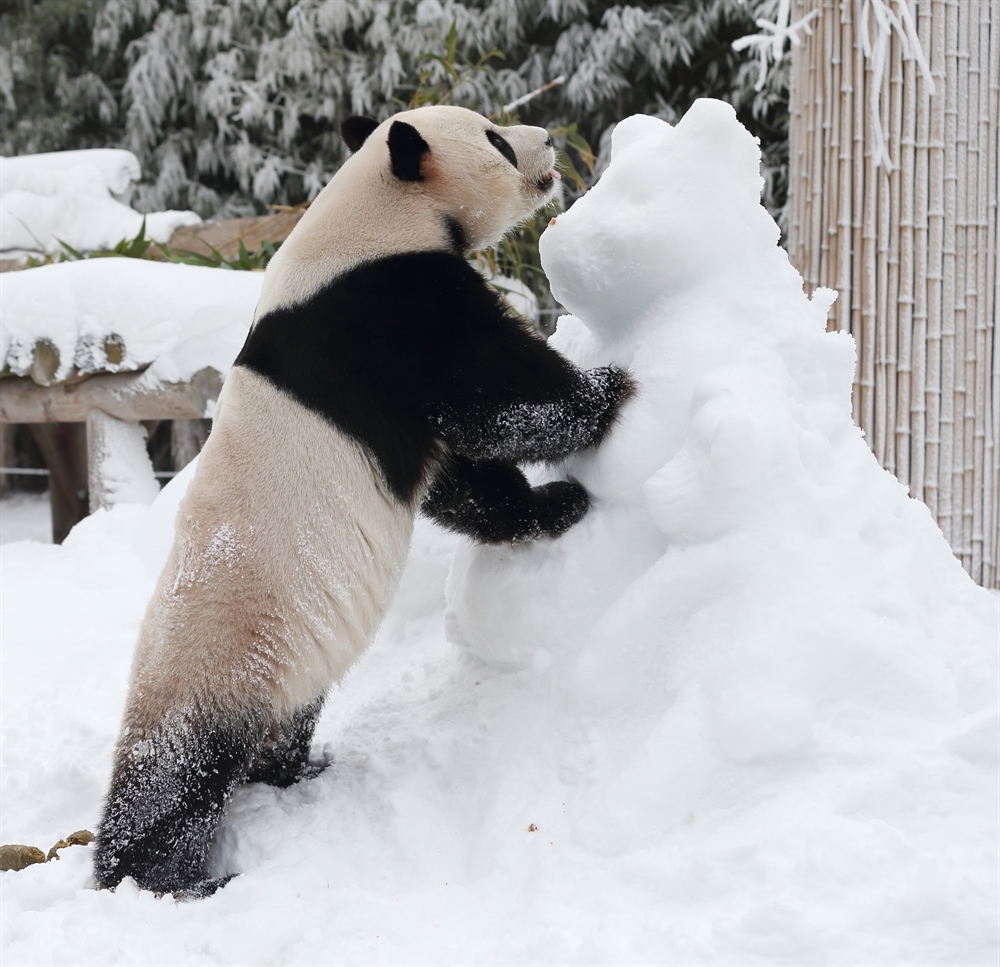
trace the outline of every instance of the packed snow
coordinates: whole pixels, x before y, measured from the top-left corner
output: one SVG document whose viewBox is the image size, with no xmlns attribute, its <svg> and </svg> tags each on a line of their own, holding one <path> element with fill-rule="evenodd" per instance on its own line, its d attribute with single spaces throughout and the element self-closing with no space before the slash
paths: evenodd
<svg viewBox="0 0 1000 967">
<path fill-rule="evenodd" d="M 63 252 L 62 242 L 81 252 L 112 249 L 120 240 L 137 236 L 145 217 L 145 236 L 166 244 L 177 228 L 202 222 L 195 212 L 173 210 L 143 214 L 132 209 L 125 201 L 142 174 L 136 155 L 124 149 L 86 149 L 0 158 L 0 252 L 7 257 L 28 252 Z"/>
<path fill-rule="evenodd" d="M 605 445 L 560 467 L 594 494 L 592 513 L 562 538 L 518 547 L 479 548 L 419 520 L 399 593 L 373 647 L 330 698 L 316 737 L 333 763 L 320 777 L 285 790 L 253 785 L 237 792 L 218 842 L 216 868 L 241 874 L 210 899 L 180 903 L 123 885 L 114 893 L 92 890 L 89 846 L 63 850 L 61 861 L 2 875 L 5 963 L 387 963 L 980 964 L 997 962 L 997 603 L 963 572 L 925 508 L 878 466 L 850 418 L 853 341 L 824 329 L 832 292 L 805 297 L 760 201 L 759 150 L 726 104 L 700 100 L 677 126 L 637 116 L 616 127 L 611 164 L 597 185 L 543 236 L 543 261 L 557 295 L 574 315 L 561 320 L 554 344 L 583 365 L 627 364 L 642 385 Z M 147 507 L 125 504 L 82 521 L 61 547 L 22 542 L 3 546 L 3 841 L 43 846 L 98 819 L 137 626 L 171 542 L 173 517 L 192 464 Z"/>
<path fill-rule="evenodd" d="M 63 381 L 77 369 L 83 372 L 136 370 L 146 366 L 149 381 L 182 382 L 207 366 L 225 374 L 246 339 L 264 274 L 124 258 L 109 258 L 62 263 L 4 275 L 0 281 L 0 361 L 16 375 L 26 375 L 32 366 L 35 343 L 47 340 L 57 351 L 60 364 L 53 381 Z M 110 336 L 119 354 L 115 361 L 108 358 L 106 344 Z"/>
</svg>

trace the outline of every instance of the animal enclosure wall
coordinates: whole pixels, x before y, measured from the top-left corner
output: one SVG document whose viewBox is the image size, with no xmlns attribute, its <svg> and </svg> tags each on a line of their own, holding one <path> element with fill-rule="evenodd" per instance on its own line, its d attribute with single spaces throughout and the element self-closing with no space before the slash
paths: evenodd
<svg viewBox="0 0 1000 967">
<path fill-rule="evenodd" d="M 927 504 L 963 566 L 980 585 L 997 587 L 1000 390 L 996 329 L 998 302 L 997 244 L 999 0 L 792 0 L 791 20 L 810 17 L 811 32 L 791 54 L 789 256 L 806 281 L 807 291 L 822 284 L 839 290 L 828 327 L 852 332 L 859 350 L 853 397 L 854 414 L 879 462 Z"/>
</svg>

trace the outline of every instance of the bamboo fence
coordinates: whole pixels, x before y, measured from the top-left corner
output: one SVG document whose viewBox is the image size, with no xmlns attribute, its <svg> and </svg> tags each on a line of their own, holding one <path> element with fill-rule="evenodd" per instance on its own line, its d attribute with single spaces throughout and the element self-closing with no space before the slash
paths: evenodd
<svg viewBox="0 0 1000 967">
<path fill-rule="evenodd" d="M 928 506 L 962 565 L 980 585 L 997 588 L 1000 544 L 1000 340 L 995 339 L 1000 292 L 997 233 L 1000 71 L 1000 0 L 792 0 L 793 21 L 817 11 L 801 46 L 793 47 L 790 96 L 789 253 L 810 291 L 821 284 L 839 290 L 828 328 L 850 331 L 857 342 L 858 360 L 853 390 L 853 414 L 878 460 Z M 916 46 L 886 18 L 888 12 L 902 25 L 910 14 L 931 81 L 914 56 Z M 882 138 L 890 165 L 879 157 Z"/>
</svg>

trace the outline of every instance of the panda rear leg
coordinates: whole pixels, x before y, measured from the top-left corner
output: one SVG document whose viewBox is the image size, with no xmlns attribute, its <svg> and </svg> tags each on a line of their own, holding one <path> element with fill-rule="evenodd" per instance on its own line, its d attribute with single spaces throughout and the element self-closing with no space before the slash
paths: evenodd
<svg viewBox="0 0 1000 967">
<path fill-rule="evenodd" d="M 212 716 L 195 709 L 172 709 L 154 723 L 142 723 L 137 716 L 130 717 L 118 743 L 111 784 L 98 834 L 94 866 L 99 887 L 114 888 L 126 877 L 132 877 L 140 887 L 159 893 L 202 897 L 211 894 L 228 879 L 211 877 L 208 859 L 217 827 L 236 785 L 245 778 L 250 762 L 264 738 L 264 729 L 254 721 L 239 722 Z"/>
<path fill-rule="evenodd" d="M 453 456 L 437 476 L 422 504 L 422 510 L 441 525 L 485 543 L 501 543 L 527 541 L 543 536 L 559 536 L 584 517 L 589 507 L 589 498 L 584 487 L 570 481 L 556 481 L 537 488 L 532 487 L 517 466 L 498 460 L 473 461 L 464 457 Z"/>
<path fill-rule="evenodd" d="M 141 887 L 154 892 L 196 897 L 210 895 L 230 878 L 211 876 L 209 859 L 216 831 L 235 788 L 246 781 L 266 782 L 283 787 L 322 770 L 326 763 L 309 763 L 312 736 L 323 702 L 322 697 L 275 726 L 273 712 L 262 708 L 237 714 L 188 706 L 168 710 L 153 723 L 132 709 L 116 750 L 112 780 L 97 838 L 94 869 L 99 886 L 113 888 L 128 876 Z"/>
<path fill-rule="evenodd" d="M 277 724 L 264 740 L 261 748 L 251 763 L 247 778 L 247 782 L 259 782 L 285 788 L 303 779 L 313 778 L 322 772 L 330 762 L 326 758 L 311 759 L 310 755 L 313 735 L 325 700 L 321 697 L 294 714 L 290 721 Z"/>
</svg>

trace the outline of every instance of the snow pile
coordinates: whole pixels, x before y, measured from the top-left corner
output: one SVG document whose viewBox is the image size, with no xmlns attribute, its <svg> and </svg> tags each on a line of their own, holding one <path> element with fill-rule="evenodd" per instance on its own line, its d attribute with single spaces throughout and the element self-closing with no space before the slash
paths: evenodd
<svg viewBox="0 0 1000 967">
<path fill-rule="evenodd" d="M 0 305 L 0 359 L 15 375 L 26 375 L 33 364 L 35 344 L 41 340 L 52 344 L 60 360 L 53 381 L 65 380 L 76 368 L 82 372 L 132 370 L 150 364 L 149 379 L 181 382 L 208 365 L 225 374 L 238 353 L 249 330 L 264 274 L 122 258 L 112 258 L 62 263 L 3 275 Z M 109 360 L 107 339 L 118 352 Z"/>
<path fill-rule="evenodd" d="M 0 252 L 12 254 L 35 251 L 62 252 L 61 241 L 82 252 L 111 249 L 122 239 L 137 236 L 145 216 L 147 237 L 166 244 L 177 228 L 202 222 L 193 211 L 167 211 L 150 213 L 144 216 L 123 202 L 141 175 L 140 164 L 135 155 L 123 149 L 89 149 L 0 158 Z"/>
<path fill-rule="evenodd" d="M 996 960 L 996 601 L 966 577 L 924 508 L 878 467 L 850 420 L 851 340 L 823 331 L 827 295 L 808 302 L 776 241 L 777 230 L 758 205 L 757 148 L 724 104 L 700 101 L 677 127 L 638 117 L 617 127 L 612 164 L 598 185 L 546 234 L 543 257 L 560 299 L 575 313 L 554 337 L 566 352 L 587 365 L 613 360 L 631 367 L 643 386 L 605 447 L 567 467 L 596 494 L 593 513 L 561 539 L 515 548 L 476 549 L 419 521 L 400 590 L 374 647 L 331 698 L 316 735 L 334 761 L 322 776 L 284 791 L 255 785 L 237 793 L 218 843 L 217 870 L 242 873 L 210 900 L 180 904 L 123 886 L 114 894 L 90 890 L 89 848 L 66 849 L 60 862 L 3 875 L 4 962 L 103 963 L 561 962 L 749 963 L 988 963 Z M 97 820 L 138 622 L 171 541 L 171 521 L 193 466 L 168 485 L 150 509 L 123 505 L 82 522 L 62 547 L 12 543 L 3 549 L 3 841 L 42 845 Z"/>
</svg>

